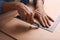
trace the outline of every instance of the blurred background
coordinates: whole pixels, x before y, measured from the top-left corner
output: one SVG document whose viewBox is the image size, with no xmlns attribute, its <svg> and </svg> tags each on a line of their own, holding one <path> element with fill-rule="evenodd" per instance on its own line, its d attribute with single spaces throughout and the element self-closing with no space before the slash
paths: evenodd
<svg viewBox="0 0 60 40">
<path fill-rule="evenodd" d="M 44 7 L 45 5 L 45 9 L 46 13 L 55 19 L 59 14 L 60 16 L 60 0 L 44 0 L 45 4 Z"/>
</svg>

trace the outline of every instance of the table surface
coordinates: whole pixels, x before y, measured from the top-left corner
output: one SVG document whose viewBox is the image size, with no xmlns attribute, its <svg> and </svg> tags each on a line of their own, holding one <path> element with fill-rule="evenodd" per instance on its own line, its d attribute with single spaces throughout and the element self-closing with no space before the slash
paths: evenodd
<svg viewBox="0 0 60 40">
<path fill-rule="evenodd" d="M 19 19 L 14 19 L 12 20 L 8 23 L 6 24 L 4 28 L 6 28 L 8 29 L 4 30 L 5 32 L 11 35 L 19 40 L 60 40 L 60 23 L 58 24 L 54 32 L 52 33 L 47 31 L 40 28 L 38 29 L 27 30 L 23 31 L 25 30 L 22 30 L 16 32 L 16 29 L 13 33 L 12 30 L 6 27 L 12 27 L 12 25 L 18 24 L 16 23 L 20 21 L 16 21 Z M 45 0 L 45 6 L 44 4 L 46 13 L 50 16 L 55 20 L 56 20 L 56 19 L 60 14 L 59 10 L 60 12 L 60 0 Z"/>
</svg>

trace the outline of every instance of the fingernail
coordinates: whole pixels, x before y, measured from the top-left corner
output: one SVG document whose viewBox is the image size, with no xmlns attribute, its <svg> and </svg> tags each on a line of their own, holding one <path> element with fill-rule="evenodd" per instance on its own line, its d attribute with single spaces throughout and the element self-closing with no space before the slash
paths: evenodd
<svg viewBox="0 0 60 40">
<path fill-rule="evenodd" d="M 45 27 L 48 28 L 50 27 Z"/>
<path fill-rule="evenodd" d="M 33 29 L 38 29 L 38 27 L 36 26 L 33 26 L 29 28 Z"/>
<path fill-rule="evenodd" d="M 49 26 L 46 26 L 46 28 L 49 28 Z"/>
</svg>

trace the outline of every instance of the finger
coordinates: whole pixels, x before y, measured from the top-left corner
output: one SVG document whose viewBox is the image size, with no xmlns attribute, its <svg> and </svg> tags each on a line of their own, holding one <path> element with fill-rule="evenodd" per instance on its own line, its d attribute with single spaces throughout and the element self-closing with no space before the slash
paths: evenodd
<svg viewBox="0 0 60 40">
<path fill-rule="evenodd" d="M 27 22 L 32 24 L 34 21 L 31 15 L 32 14 L 27 14 Z"/>
<path fill-rule="evenodd" d="M 41 25 L 45 27 L 45 23 L 43 21 L 42 17 L 39 17 L 39 21 Z"/>
<path fill-rule="evenodd" d="M 28 22 L 32 24 L 34 23 L 34 20 L 32 12 L 29 16 L 28 20 L 30 20 Z"/>
<path fill-rule="evenodd" d="M 21 14 L 25 17 L 23 17 L 25 21 L 27 16 L 25 11 L 24 14 Z"/>
<path fill-rule="evenodd" d="M 31 24 L 30 29 L 38 29 L 38 27 L 33 25 L 32 25 Z"/>
<path fill-rule="evenodd" d="M 29 24 L 30 22 L 29 23 L 30 18 L 29 14 L 25 15 L 27 16 L 26 19 Z"/>
<path fill-rule="evenodd" d="M 48 19 L 52 21 L 53 22 L 55 21 L 50 17 L 47 15 Z"/>
<path fill-rule="evenodd" d="M 24 20 L 26 20 L 26 12 L 24 11 L 22 11 L 19 13 L 21 18 Z"/>
<path fill-rule="evenodd" d="M 31 19 L 31 23 L 34 23 L 34 15 L 35 14 L 31 13 L 30 18 Z"/>
<path fill-rule="evenodd" d="M 51 25 L 49 21 L 48 17 L 46 17 L 47 22 L 50 27 Z"/>
<path fill-rule="evenodd" d="M 47 26 L 49 26 L 45 17 L 43 17 L 44 22 L 47 28 L 49 27 Z"/>
</svg>

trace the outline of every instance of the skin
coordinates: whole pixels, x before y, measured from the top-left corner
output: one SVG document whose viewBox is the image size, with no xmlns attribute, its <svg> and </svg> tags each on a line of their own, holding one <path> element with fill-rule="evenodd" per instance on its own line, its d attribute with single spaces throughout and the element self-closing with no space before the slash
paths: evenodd
<svg viewBox="0 0 60 40">
<path fill-rule="evenodd" d="M 49 20 L 53 22 L 55 21 L 51 18 L 45 13 L 43 4 L 42 0 L 36 0 L 36 8 L 29 4 L 28 6 L 28 4 L 26 5 L 20 2 L 5 2 L 3 5 L 3 9 L 2 7 L 3 12 L 13 11 L 14 10 L 18 10 L 19 16 L 21 17 L 29 23 L 32 23 L 30 24 L 34 23 L 34 17 L 38 19 L 37 20 L 41 23 L 39 24 L 42 24 L 42 26 L 46 27 L 44 26 L 49 27 L 51 25 L 49 21 Z M 30 11 L 29 8 L 33 9 L 32 8 L 34 9 Z"/>
<path fill-rule="evenodd" d="M 45 12 L 42 0 L 36 0 L 36 11 L 35 9 L 36 16 L 41 24 L 43 25 L 41 26 L 46 26 L 47 27 L 51 26 L 50 21 L 53 22 L 55 21 L 45 13 L 47 12 Z"/>
<path fill-rule="evenodd" d="M 30 23 L 31 23 L 35 22 L 33 20 L 33 12 L 30 11 L 28 6 L 27 6 L 24 4 L 20 2 L 7 2 L 3 4 L 3 9 L 2 7 L 3 12 L 13 11 L 14 10 L 18 10 L 19 16 L 23 18 L 25 20 Z"/>
<path fill-rule="evenodd" d="M 1 27 L 3 24 L 7 23 L 7 21 L 8 21 L 12 19 L 18 15 L 22 16 L 24 20 L 25 19 L 25 16 L 29 15 L 28 17 L 31 17 L 32 18 L 30 15 L 30 14 L 28 14 L 28 11 L 29 11 L 29 13 L 31 12 L 27 9 L 28 8 L 27 6 L 19 2 L 7 2 L 3 4 L 2 10 L 3 10 L 4 14 L 0 15 L 2 17 L 0 18 L 3 21 L 1 23 L 2 25 L 0 25 Z M 16 19 L 18 23 L 18 21 L 20 22 L 19 26 L 22 26 L 25 27 L 29 29 L 30 28 L 30 29 L 37 29 L 39 27 L 32 25 L 21 20 L 20 21 Z M 23 9 L 24 11 L 23 12 L 21 11 Z M 27 12 L 26 10 L 28 10 Z M 20 14 L 22 12 L 22 14 Z M 23 13 L 24 13 L 24 16 Z M 24 13 L 24 12 L 26 12 Z M 25 13 L 27 13 L 25 14 Z M 5 19 L 3 20 L 3 19 Z M 9 7 L 8 7 L 9 6 Z M 26 6 L 26 7 L 25 6 Z M 15 14 L 16 14 L 16 15 Z M 5 21 L 4 21 L 5 20 Z"/>
</svg>

